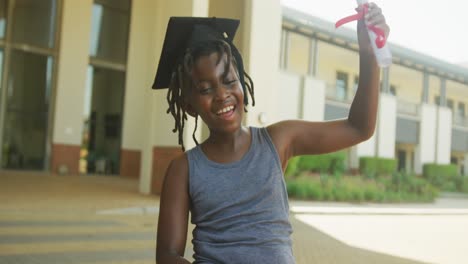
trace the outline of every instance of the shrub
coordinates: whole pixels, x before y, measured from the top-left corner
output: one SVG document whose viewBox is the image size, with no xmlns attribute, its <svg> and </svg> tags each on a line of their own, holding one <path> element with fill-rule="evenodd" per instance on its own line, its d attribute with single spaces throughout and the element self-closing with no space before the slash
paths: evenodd
<svg viewBox="0 0 468 264">
<path fill-rule="evenodd" d="M 301 156 L 297 165 L 300 171 L 307 171 L 333 174 L 338 173 L 343 173 L 345 169 L 345 165 L 346 153 L 341 151 L 342 152 L 336 152 L 327 154 L 317 155 L 307 155 Z"/>
<path fill-rule="evenodd" d="M 463 182 L 461 187 L 461 191 L 465 193 L 468 193 L 468 177 L 463 177 Z"/>
<path fill-rule="evenodd" d="M 464 192 L 464 186 L 467 182 L 465 183 L 466 180 L 464 176 L 458 175 L 453 179 L 455 185 L 456 191 L 463 192 Z"/>
<path fill-rule="evenodd" d="M 377 187 L 375 186 L 366 186 L 363 190 L 364 200 L 369 201 L 378 201 L 379 191 Z"/>
<path fill-rule="evenodd" d="M 453 181 L 457 177 L 458 171 L 457 165 L 451 164 L 447 165 L 433 164 L 423 164 L 423 176 L 430 181 L 433 185 L 437 187 L 442 188 L 446 187 L 450 189 L 454 189 L 452 185 L 446 183 Z"/>
<path fill-rule="evenodd" d="M 329 175 L 325 173 L 320 173 L 320 182 L 322 186 L 322 187 L 326 187 L 328 185 Z"/>
<path fill-rule="evenodd" d="M 373 180 L 364 180 L 359 177 L 353 177 L 345 176 L 335 177 L 324 174 L 317 176 L 306 175 L 290 179 L 286 179 L 288 193 L 292 198 L 333 201 L 345 201 L 360 202 L 364 201 L 375 202 L 412 202 L 433 201 L 438 194 L 438 190 L 423 178 L 419 178 L 414 175 L 403 173 L 394 173 L 393 175 L 389 175 Z"/>
<path fill-rule="evenodd" d="M 349 200 L 350 196 L 346 187 L 342 186 L 338 184 L 336 184 L 332 186 L 331 192 L 335 201 L 344 201 Z"/>
<path fill-rule="evenodd" d="M 288 160 L 287 169 L 286 167 L 285 176 L 288 177 L 293 177 L 297 175 L 299 173 L 298 166 L 299 161 L 300 157 L 298 156 L 299 157 L 294 157 Z"/>
<path fill-rule="evenodd" d="M 320 183 L 312 180 L 307 177 L 301 177 L 296 179 L 291 180 L 287 180 L 287 190 L 289 195 L 300 199 L 304 199 L 321 200 L 323 195 L 322 192 Z"/>
<path fill-rule="evenodd" d="M 376 168 L 378 167 L 377 163 L 377 159 L 372 157 L 361 157 L 359 160 L 359 167 L 360 171 L 366 178 L 371 179 L 376 175 L 378 169 Z"/>
<path fill-rule="evenodd" d="M 353 189 L 351 190 L 350 191 L 350 195 L 351 201 L 360 202 L 364 201 L 365 196 L 363 191 L 359 189 Z"/>
<path fill-rule="evenodd" d="M 397 163 L 396 159 L 381 158 L 373 157 L 361 157 L 359 161 L 359 168 L 362 174 L 366 176 L 366 178 L 371 179 L 377 177 L 381 175 L 389 175 L 396 171 L 397 167 Z"/>
<path fill-rule="evenodd" d="M 381 177 L 378 181 L 384 188 L 386 192 L 385 200 L 389 202 L 396 202 L 405 201 L 410 202 L 433 201 L 438 194 L 438 190 L 433 186 L 426 180 L 422 178 L 418 178 L 416 175 L 410 174 L 403 172 L 394 172 L 391 177 Z"/>
</svg>

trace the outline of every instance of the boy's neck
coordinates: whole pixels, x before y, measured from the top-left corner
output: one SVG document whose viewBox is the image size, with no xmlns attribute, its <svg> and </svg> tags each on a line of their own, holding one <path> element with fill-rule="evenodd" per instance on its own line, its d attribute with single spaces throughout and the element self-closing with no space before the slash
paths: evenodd
<svg viewBox="0 0 468 264">
<path fill-rule="evenodd" d="M 242 127 L 234 133 L 216 133 L 211 132 L 209 138 L 203 143 L 201 147 L 204 152 L 211 160 L 219 162 L 231 162 L 240 159 L 248 150 L 250 146 L 251 142 L 251 133 L 249 127 Z"/>
</svg>

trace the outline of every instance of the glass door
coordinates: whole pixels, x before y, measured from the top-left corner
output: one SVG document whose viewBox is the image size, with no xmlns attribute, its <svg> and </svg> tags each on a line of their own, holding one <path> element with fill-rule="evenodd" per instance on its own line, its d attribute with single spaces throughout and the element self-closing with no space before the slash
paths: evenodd
<svg viewBox="0 0 468 264">
<path fill-rule="evenodd" d="M 94 0 L 92 15 L 90 47 L 89 53 L 90 63 L 88 67 L 87 82 L 85 97 L 82 143 L 80 154 L 80 173 L 87 174 L 119 174 L 120 166 L 120 157 L 122 133 L 123 105 L 124 100 L 126 67 L 131 4 L 129 0 Z"/>
<path fill-rule="evenodd" d="M 3 142 L 3 167 L 9 169 L 24 169 L 41 170 L 45 168 L 46 145 L 48 121 L 49 102 L 51 86 L 52 68 L 52 58 L 46 56 L 18 51 L 13 51 L 11 55 L 11 60 L 8 79 L 6 95 L 6 106 L 4 119 Z"/>
<path fill-rule="evenodd" d="M 0 4 L 0 33 L 1 65 L 0 116 L 1 168 L 12 169 L 42 170 L 48 168 L 48 140 L 50 128 L 49 124 L 53 81 L 53 70 L 56 53 L 56 24 L 59 0 L 2 0 Z"/>
</svg>

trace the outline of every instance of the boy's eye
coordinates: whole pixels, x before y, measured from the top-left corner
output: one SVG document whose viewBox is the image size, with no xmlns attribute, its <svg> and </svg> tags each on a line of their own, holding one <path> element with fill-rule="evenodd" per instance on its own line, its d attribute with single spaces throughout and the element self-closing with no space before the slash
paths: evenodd
<svg viewBox="0 0 468 264">
<path fill-rule="evenodd" d="M 207 94 L 213 89 L 211 88 L 202 88 L 201 90 L 200 88 L 200 93 L 203 94 Z"/>
<path fill-rule="evenodd" d="M 225 84 L 232 84 L 238 81 L 236 80 L 238 79 L 234 79 L 232 80 L 225 80 Z"/>
</svg>

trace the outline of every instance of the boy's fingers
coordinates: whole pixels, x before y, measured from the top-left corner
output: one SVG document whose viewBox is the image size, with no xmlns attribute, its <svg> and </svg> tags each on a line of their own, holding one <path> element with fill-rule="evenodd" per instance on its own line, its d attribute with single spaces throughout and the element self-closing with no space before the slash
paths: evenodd
<svg viewBox="0 0 468 264">
<path fill-rule="evenodd" d="M 366 15 L 370 17 L 379 16 L 377 15 L 382 15 L 382 11 L 379 7 L 378 9 L 369 9 Z"/>
<path fill-rule="evenodd" d="M 378 23 L 383 20 L 385 23 L 385 17 L 384 17 L 380 8 L 376 8 L 376 9 L 369 10 L 365 17 L 367 22 L 370 23 L 374 23 L 372 24 Z"/>
<path fill-rule="evenodd" d="M 378 5 L 373 2 L 370 2 L 369 5 L 369 9 L 379 8 Z"/>
<path fill-rule="evenodd" d="M 367 20 L 367 24 L 370 25 L 386 24 L 386 22 L 385 17 L 381 16 L 376 16 L 374 17 L 373 17 Z"/>
</svg>

